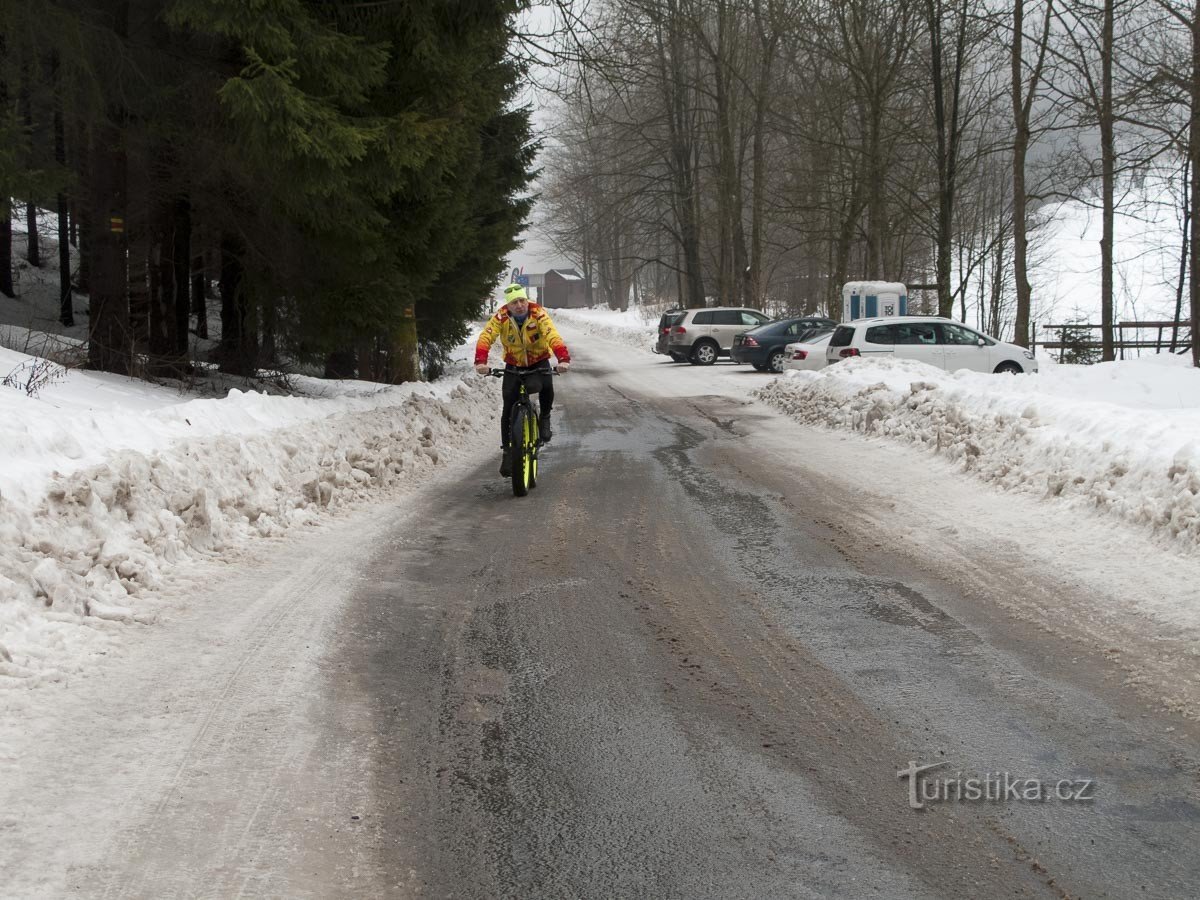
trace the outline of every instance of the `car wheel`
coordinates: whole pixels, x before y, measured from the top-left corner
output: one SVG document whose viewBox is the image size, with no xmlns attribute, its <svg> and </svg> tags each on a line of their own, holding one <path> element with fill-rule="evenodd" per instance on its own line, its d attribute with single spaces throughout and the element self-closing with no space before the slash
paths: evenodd
<svg viewBox="0 0 1200 900">
<path fill-rule="evenodd" d="M 694 364 L 704 366 L 712 365 L 716 362 L 719 353 L 719 349 L 717 345 L 710 341 L 706 340 L 700 342 L 692 349 L 691 360 Z"/>
<path fill-rule="evenodd" d="M 676 352 L 671 352 L 669 355 L 672 361 L 679 363 L 685 362 L 687 359 L 687 355 L 682 353 Z"/>
<path fill-rule="evenodd" d="M 1023 373 L 1023 370 L 1019 364 L 1011 361 L 1006 361 L 999 364 L 994 370 L 994 374 L 1007 374 L 1014 375 Z"/>
<path fill-rule="evenodd" d="M 785 353 L 781 350 L 775 350 L 769 355 L 766 369 L 775 373 L 783 373 Z"/>
</svg>

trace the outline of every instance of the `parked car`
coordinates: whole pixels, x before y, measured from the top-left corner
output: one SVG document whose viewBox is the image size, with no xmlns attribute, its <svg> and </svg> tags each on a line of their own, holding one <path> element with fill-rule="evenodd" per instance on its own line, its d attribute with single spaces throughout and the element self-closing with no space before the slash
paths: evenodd
<svg viewBox="0 0 1200 900">
<path fill-rule="evenodd" d="M 988 373 L 1009 373 L 1038 372 L 1038 364 L 1034 354 L 1026 348 L 997 341 L 949 318 L 937 317 L 889 317 L 857 320 L 837 327 L 826 349 L 826 360 L 831 363 L 850 357 L 889 357 L 918 360 L 948 371 L 967 370 Z"/>
<path fill-rule="evenodd" d="M 757 310 L 746 308 L 715 307 L 710 308 L 686 310 L 679 321 L 670 326 L 668 350 L 674 359 L 677 353 L 694 365 L 712 365 L 719 357 L 728 355 L 736 335 L 770 321 L 766 315 Z"/>
<path fill-rule="evenodd" d="M 673 308 L 665 311 L 660 317 L 657 329 L 654 352 L 658 354 L 669 355 L 677 362 L 682 362 L 686 360 L 686 354 L 671 352 L 668 347 L 670 330 L 672 326 L 680 321 L 687 310 L 680 308 Z"/>
<path fill-rule="evenodd" d="M 775 320 L 735 336 L 730 352 L 730 357 L 734 363 L 752 364 L 759 371 L 783 372 L 784 348 L 789 343 L 803 340 L 818 329 L 835 327 L 836 323 L 828 318 L 808 316 Z"/>
<path fill-rule="evenodd" d="M 828 328 L 808 334 L 802 342 L 788 344 L 785 348 L 784 357 L 784 370 L 817 370 L 827 365 L 826 354 L 826 348 L 834 332 L 835 328 Z"/>
</svg>

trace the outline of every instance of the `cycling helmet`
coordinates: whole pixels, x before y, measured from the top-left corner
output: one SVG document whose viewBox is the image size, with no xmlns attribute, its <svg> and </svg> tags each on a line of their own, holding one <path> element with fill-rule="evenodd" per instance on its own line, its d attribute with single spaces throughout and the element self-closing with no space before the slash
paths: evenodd
<svg viewBox="0 0 1200 900">
<path fill-rule="evenodd" d="M 521 284 L 514 283 L 507 286 L 504 290 L 504 298 L 506 303 L 515 301 L 524 300 L 528 301 L 528 296 L 525 288 Z"/>
</svg>

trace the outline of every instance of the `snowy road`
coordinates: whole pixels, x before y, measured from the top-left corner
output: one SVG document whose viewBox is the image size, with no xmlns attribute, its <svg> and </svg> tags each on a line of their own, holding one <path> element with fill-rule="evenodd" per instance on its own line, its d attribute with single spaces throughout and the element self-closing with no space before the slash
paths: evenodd
<svg viewBox="0 0 1200 900">
<path fill-rule="evenodd" d="M 1115 527 L 1069 518 L 1060 509 L 957 482 L 949 467 L 907 450 L 806 428 L 721 387 L 733 379 L 765 380 L 751 371 L 671 366 L 624 349 L 596 344 L 558 386 L 563 413 L 536 492 L 519 501 L 494 474 L 494 453 L 433 482 L 405 510 L 371 509 L 251 552 L 148 637 L 135 654 L 64 694 L 61 717 L 26 738 L 28 791 L 0 811 L 6 897 L 999 897 L 1182 897 L 1200 893 L 1200 794 L 1194 635 L 1170 616 L 1200 579 L 1198 564 Z M 946 763 L 927 777 L 994 775 L 1089 784 L 1090 801 L 930 801 L 918 812 L 898 772 L 911 764 Z M 198 645 L 197 622 L 212 629 Z"/>
</svg>

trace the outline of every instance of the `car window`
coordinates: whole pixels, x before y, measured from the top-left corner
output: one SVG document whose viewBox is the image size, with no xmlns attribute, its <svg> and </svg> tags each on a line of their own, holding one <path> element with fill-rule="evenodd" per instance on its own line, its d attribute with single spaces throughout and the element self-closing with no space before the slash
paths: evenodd
<svg viewBox="0 0 1200 900">
<path fill-rule="evenodd" d="M 698 311 L 693 318 L 693 325 L 711 325 L 714 321 L 714 313 L 711 311 Z"/>
<path fill-rule="evenodd" d="M 891 345 L 897 343 L 896 336 L 896 326 L 892 325 L 869 326 L 865 335 L 865 341 L 869 343 Z"/>
<path fill-rule="evenodd" d="M 742 311 L 743 322 L 754 327 L 770 321 L 770 317 L 755 311 Z"/>
<path fill-rule="evenodd" d="M 977 345 L 980 336 L 966 328 L 955 324 L 944 323 L 939 325 L 942 336 L 942 342 L 946 344 L 965 345 Z"/>
<path fill-rule="evenodd" d="M 712 317 L 712 324 L 720 326 L 736 325 L 739 326 L 743 325 L 741 313 L 737 310 L 715 310 L 711 312 Z"/>
<path fill-rule="evenodd" d="M 684 314 L 682 313 L 663 314 L 660 319 L 659 326 L 660 330 L 672 327 L 677 324 L 683 319 Z"/>
<path fill-rule="evenodd" d="M 892 326 L 895 330 L 895 343 L 899 345 L 932 345 L 937 343 L 936 329 L 933 324 L 919 323 L 905 323 Z"/>
<path fill-rule="evenodd" d="M 843 347 L 850 346 L 854 336 L 855 328 L 848 326 L 839 326 L 835 331 L 830 342 L 830 347 Z"/>
<path fill-rule="evenodd" d="M 811 320 L 797 320 L 788 324 L 786 331 L 787 335 L 798 335 L 808 333 L 819 327 L 822 324 Z"/>
</svg>

